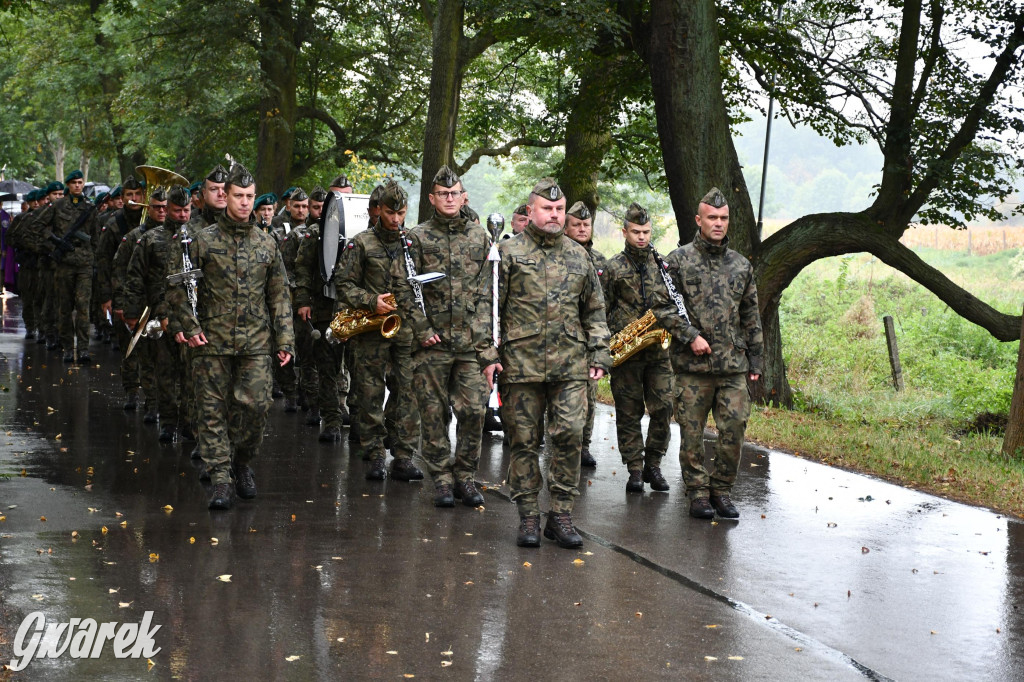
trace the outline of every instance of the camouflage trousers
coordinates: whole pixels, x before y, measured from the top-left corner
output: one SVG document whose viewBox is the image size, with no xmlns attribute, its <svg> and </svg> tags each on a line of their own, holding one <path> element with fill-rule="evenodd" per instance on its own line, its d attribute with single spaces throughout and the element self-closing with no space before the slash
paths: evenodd
<svg viewBox="0 0 1024 682">
<path fill-rule="evenodd" d="M 622 460 L 629 470 L 641 470 L 643 466 L 660 467 L 671 437 L 670 426 L 674 403 L 673 372 L 667 351 L 658 347 L 643 350 L 612 370 L 610 382 L 615 406 L 615 418 L 618 446 Z M 650 416 L 646 444 L 644 440 L 641 423 L 645 412 L 645 407 Z"/>
<path fill-rule="evenodd" d="M 588 380 L 586 393 L 587 397 L 587 404 L 586 415 L 583 427 L 581 441 L 581 454 L 585 453 L 589 454 L 596 412 L 598 381 L 592 380 Z"/>
<path fill-rule="evenodd" d="M 181 356 L 183 382 L 182 380 L 181 411 L 181 417 L 191 428 L 194 435 L 196 433 L 198 420 L 196 395 L 195 390 L 195 383 L 193 375 L 194 357 L 194 351 L 185 344 L 179 344 Z"/>
<path fill-rule="evenodd" d="M 122 386 L 126 393 L 136 391 L 140 386 L 138 356 L 134 352 L 130 357 L 126 357 L 127 349 L 131 339 L 132 333 L 121 320 L 115 319 L 113 326 L 114 335 L 119 345 L 121 357 L 120 364 L 120 371 Z"/>
<path fill-rule="evenodd" d="M 348 343 L 353 344 L 354 365 L 359 367 L 352 392 L 360 408 L 358 412 L 358 431 L 364 454 L 372 458 L 385 455 L 384 439 L 387 434 L 385 413 L 392 426 L 392 453 L 396 459 L 411 459 L 417 447 L 420 429 L 420 419 L 413 391 L 413 365 L 411 344 L 383 339 L 380 335 L 367 333 L 354 338 Z M 389 392 L 386 411 L 384 405 L 386 384 Z"/>
<path fill-rule="evenodd" d="M 22 267 L 18 272 L 17 278 L 20 298 L 22 307 L 22 314 L 27 332 L 35 332 L 39 327 L 39 321 L 38 309 L 39 305 L 38 296 L 39 277 L 38 270 L 34 267 Z"/>
<path fill-rule="evenodd" d="M 160 340 L 141 336 L 133 351 L 131 357 L 124 359 L 128 362 L 135 361 L 139 380 L 145 396 L 144 407 L 147 412 L 158 408 L 158 396 L 159 392 L 157 376 L 157 344 Z M 127 343 L 121 349 L 122 354 L 127 353 Z"/>
<path fill-rule="evenodd" d="M 509 444 L 510 460 L 508 478 L 512 500 L 516 502 L 520 515 L 536 515 L 540 513 L 538 499 L 543 483 L 540 460 L 546 420 L 548 465 L 547 477 L 552 512 L 571 512 L 574 505 L 574 498 L 579 495 L 580 459 L 584 418 L 587 407 L 587 380 L 573 381 L 522 383 L 500 383 L 502 401 L 501 416 Z"/>
<path fill-rule="evenodd" d="M 58 338 L 57 316 L 57 295 L 56 272 L 53 266 L 40 268 L 37 290 L 38 299 L 39 321 L 40 328 L 47 337 Z"/>
<path fill-rule="evenodd" d="M 736 479 L 746 427 L 750 412 L 750 399 L 745 374 L 715 375 L 679 373 L 675 375 L 676 389 L 676 408 L 675 417 L 680 426 L 681 440 L 679 457 L 684 481 L 690 498 L 706 497 L 711 493 L 727 495 Z M 715 448 L 714 469 L 710 476 L 705 466 L 704 430 L 709 412 L 713 414 L 719 435 Z"/>
<path fill-rule="evenodd" d="M 231 482 L 231 462 L 241 465 L 250 463 L 262 442 L 269 409 L 272 403 L 272 361 L 270 355 L 248 356 L 230 356 L 198 355 L 193 358 L 193 373 L 197 398 L 198 420 L 198 441 L 203 460 L 214 484 Z"/>
<path fill-rule="evenodd" d="M 296 398 L 298 386 L 298 368 L 303 361 L 313 363 L 312 340 L 309 329 L 305 321 L 296 315 L 292 317 L 296 338 L 296 356 L 293 361 L 282 367 L 277 363 L 273 363 L 273 379 L 286 398 Z M 315 379 L 314 386 L 313 394 L 315 397 Z"/>
<path fill-rule="evenodd" d="M 161 424 L 176 427 L 180 421 L 184 421 L 184 415 L 181 406 L 182 387 L 184 374 L 184 363 L 181 348 L 172 335 L 165 333 L 159 338 L 152 341 L 155 352 L 155 377 L 157 406 L 159 411 Z"/>
<path fill-rule="evenodd" d="M 59 340 L 65 351 L 70 352 L 73 348 L 76 336 L 78 343 L 78 353 L 84 353 L 88 351 L 90 320 L 90 302 L 92 287 L 92 266 L 73 267 L 60 265 L 56 271 L 57 329 Z"/>
<path fill-rule="evenodd" d="M 339 428 L 343 426 L 343 415 L 342 404 L 345 397 L 340 392 L 340 384 L 344 369 L 344 346 L 332 344 L 327 341 L 325 333 L 329 325 L 329 320 L 316 325 L 321 334 L 320 339 L 313 340 L 306 322 L 299 320 L 300 324 L 306 326 L 311 345 L 310 350 L 314 364 L 312 372 L 302 371 L 302 383 L 308 405 L 319 406 L 324 428 L 335 426 Z M 313 380 L 312 390 L 306 385 L 309 375 Z"/>
<path fill-rule="evenodd" d="M 488 394 L 486 380 L 473 354 L 456 354 L 445 350 L 419 349 L 413 354 L 414 372 L 413 387 L 421 420 L 422 456 L 435 485 L 474 480 L 479 462 L 483 426 Z M 457 421 L 455 454 L 452 462 L 447 416 L 450 402 L 453 406 Z"/>
</svg>

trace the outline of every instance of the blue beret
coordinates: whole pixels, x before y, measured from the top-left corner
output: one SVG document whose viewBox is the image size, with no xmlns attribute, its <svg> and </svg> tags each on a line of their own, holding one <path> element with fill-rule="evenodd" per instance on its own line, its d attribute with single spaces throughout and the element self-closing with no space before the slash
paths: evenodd
<svg viewBox="0 0 1024 682">
<path fill-rule="evenodd" d="M 64 181 L 65 184 L 75 180 L 84 178 L 83 171 L 76 169 L 68 174 L 65 178 Z"/>
<path fill-rule="evenodd" d="M 276 195 L 273 193 L 266 193 L 259 196 L 255 199 L 254 206 L 254 210 L 259 208 L 264 205 L 272 205 L 276 203 L 277 199 Z"/>
</svg>

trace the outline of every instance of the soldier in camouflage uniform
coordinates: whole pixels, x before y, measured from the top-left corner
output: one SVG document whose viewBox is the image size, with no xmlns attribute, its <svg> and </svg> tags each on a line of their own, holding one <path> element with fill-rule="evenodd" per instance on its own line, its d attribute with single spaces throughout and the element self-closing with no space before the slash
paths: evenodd
<svg viewBox="0 0 1024 682">
<path fill-rule="evenodd" d="M 250 500 L 258 493 L 251 464 L 261 444 L 272 397 L 272 363 L 289 364 L 295 351 L 291 306 L 284 267 L 275 241 L 256 227 L 250 213 L 255 195 L 253 176 L 240 164 L 235 165 L 225 184 L 227 204 L 216 225 L 199 233 L 192 245 L 193 265 L 204 273 L 198 284 L 198 313 L 193 314 L 184 285 L 169 286 L 166 297 L 171 314 L 170 327 L 179 342 L 185 342 L 194 350 L 193 369 L 199 403 L 199 447 L 213 486 L 209 509 L 230 509 L 232 502 L 232 473 L 239 497 Z"/>
<path fill-rule="evenodd" d="M 113 301 L 112 269 L 115 254 L 129 232 L 142 222 L 143 187 L 138 179 L 130 174 L 119 187 L 126 204 L 111 213 L 102 227 L 96 244 L 96 286 L 103 318 L 109 313 L 113 322 L 113 340 L 121 354 L 120 369 L 121 381 L 126 397 L 123 407 L 128 411 L 137 410 L 138 392 L 141 383 L 139 369 L 139 357 L 134 354 L 127 356 L 127 349 L 132 335 L 125 324 L 123 318 L 114 312 Z"/>
<path fill-rule="evenodd" d="M 200 197 L 201 208 L 192 212 L 188 225 L 189 232 L 196 235 L 201 229 L 216 224 L 219 216 L 225 208 L 227 202 L 225 185 L 228 175 L 227 171 L 218 163 L 203 180 L 200 191 L 196 194 Z"/>
<path fill-rule="evenodd" d="M 565 235 L 583 246 L 590 258 L 599 278 L 603 281 L 607 260 L 601 253 L 593 248 L 593 214 L 584 202 L 578 200 L 566 213 Z M 591 453 L 590 448 L 596 412 L 598 381 L 588 381 L 587 392 L 587 413 L 582 435 L 581 467 L 597 467 L 597 461 Z"/>
<path fill-rule="evenodd" d="M 355 336 L 349 343 L 353 346 L 354 365 L 359 367 L 353 387 L 360 406 L 358 431 L 364 454 L 370 457 L 372 464 L 365 477 L 370 480 L 383 480 L 386 476 L 385 415 L 394 426 L 391 447 L 394 458 L 390 476 L 401 481 L 422 480 L 424 475 L 411 461 L 418 445 L 420 422 L 413 390 L 412 333 L 408 325 L 403 324 L 395 337 L 385 338 L 375 330 Z M 408 208 L 406 192 L 390 180 L 380 198 L 382 217 L 370 229 L 359 233 L 347 244 L 338 273 L 335 277 L 339 308 L 370 310 L 379 315 L 395 314 L 396 308 L 383 299 L 393 292 L 394 263 L 404 258 L 401 241 L 401 231 Z M 386 374 L 391 378 L 387 410 L 384 409 Z"/>
<path fill-rule="evenodd" d="M 40 267 L 39 291 L 41 300 L 40 318 L 47 350 L 62 350 L 58 332 L 58 309 L 57 264 L 52 255 L 52 243 L 43 245 Z M 64 195 L 64 185 L 58 181 L 53 181 L 43 188 L 39 211 L 51 206 Z M 32 240 L 45 239 L 45 228 L 33 220 L 30 230 Z"/>
<path fill-rule="evenodd" d="M 123 314 L 126 303 L 125 286 L 129 264 L 144 235 L 160 226 L 167 217 L 167 192 L 162 189 L 156 189 L 150 197 L 146 217 L 142 224 L 129 231 L 115 253 L 111 269 L 111 286 L 113 293 L 112 303 L 115 317 L 129 325 L 128 318 Z M 143 422 L 149 424 L 156 424 L 159 420 L 157 365 L 157 341 L 141 335 L 129 359 L 136 358 L 139 380 L 145 394 Z M 127 343 L 121 352 L 127 353 Z M 134 325 L 130 325 L 134 334 Z"/>
<path fill-rule="evenodd" d="M 602 293 L 597 273 L 585 249 L 564 235 L 565 197 L 553 178 L 544 178 L 532 190 L 529 203 L 530 222 L 522 233 L 500 244 L 499 296 L 502 420 L 509 440 L 510 460 L 508 483 L 521 518 L 516 543 L 527 548 L 540 546 L 540 513 L 538 497 L 542 484 L 540 454 L 546 417 L 549 464 L 547 481 L 552 503 L 543 535 L 565 548 L 581 547 L 583 541 L 573 526 L 571 514 L 578 491 L 582 429 L 587 407 L 587 381 L 598 381 L 611 365 Z"/>
<path fill-rule="evenodd" d="M 611 371 L 611 385 L 616 411 L 617 442 L 622 459 L 628 470 L 627 492 L 644 492 L 644 482 L 649 482 L 654 491 L 669 491 L 669 486 L 660 469 L 670 438 L 670 424 L 673 408 L 673 379 L 668 350 L 655 343 L 628 358 Z M 671 332 L 682 333 L 686 327 L 670 297 L 665 281 L 664 262 L 650 244 L 651 222 L 646 210 L 634 203 L 627 209 L 623 228 L 624 250 L 608 260 L 603 280 L 608 327 L 613 336 L 652 309 L 660 326 Z M 650 417 L 646 442 L 643 437 L 641 423 L 646 407 Z"/>
<path fill-rule="evenodd" d="M 168 275 L 181 270 L 180 229 L 190 218 L 191 196 L 186 188 L 175 187 L 167 192 L 167 217 L 162 224 L 148 230 L 141 236 L 128 264 L 124 286 L 124 313 L 126 324 L 135 327 L 146 305 L 151 310 L 150 319 L 159 321 L 165 333 L 150 343 L 155 353 L 154 373 L 161 427 L 159 438 L 160 442 L 174 442 L 180 424 L 184 427 L 185 419 L 181 409 L 181 388 L 185 374 L 183 349 L 167 331 L 169 315 L 165 298 Z"/>
<path fill-rule="evenodd" d="M 507 240 L 523 232 L 526 226 L 529 222 L 528 208 L 528 204 L 522 204 L 513 210 L 510 221 L 511 232 L 502 236 L 502 240 Z"/>
<path fill-rule="evenodd" d="M 716 512 L 724 518 L 737 518 L 739 514 L 729 496 L 737 474 L 750 406 L 747 378 L 757 382 L 762 371 L 763 341 L 753 269 L 748 260 L 728 247 L 727 236 L 729 212 L 725 197 L 716 187 L 700 200 L 696 217 L 698 231 L 692 242 L 673 251 L 666 260 L 677 289 L 683 296 L 691 324 L 672 345 L 672 364 L 675 372 L 676 400 L 675 417 L 681 428 L 680 461 L 687 492 L 691 500 L 690 515 L 698 518 L 712 518 Z M 704 465 L 703 434 L 709 412 L 713 414 L 719 432 L 713 472 L 709 473 Z"/>
<path fill-rule="evenodd" d="M 23 196 L 27 209 L 13 218 L 6 234 L 6 243 L 9 248 L 14 248 L 18 267 L 17 279 L 19 296 L 21 301 L 23 319 L 26 329 L 26 339 L 34 339 L 38 330 L 41 339 L 43 335 L 39 325 L 39 288 L 40 256 L 28 248 L 28 232 L 25 228 L 32 223 L 30 219 L 39 204 L 38 194 L 40 190 L 31 190 Z"/>
<path fill-rule="evenodd" d="M 491 333 L 492 272 L 486 261 L 490 242 L 486 229 L 460 216 L 463 191 L 461 179 L 445 165 L 434 176 L 428 200 L 435 209 L 431 218 L 407 233 L 403 249 L 407 249 L 415 274 L 441 272 L 445 278 L 422 285 L 422 309 L 410 282 L 404 254 L 394 260 L 392 284 L 403 324 L 408 324 L 413 335 L 414 388 L 421 418 L 422 454 L 435 485 L 434 506 L 451 508 L 458 497 L 468 506 L 478 507 L 484 501 L 475 484 L 487 400 L 498 361 Z M 455 458 L 453 465 L 445 420 L 451 402 L 457 419 Z"/>
<path fill-rule="evenodd" d="M 254 213 L 256 217 L 256 224 L 259 229 L 266 233 L 270 233 L 271 227 L 271 223 L 274 217 L 274 211 L 277 198 L 275 194 L 271 193 L 266 193 L 256 197 L 254 204 Z"/>
<path fill-rule="evenodd" d="M 89 305 L 92 288 L 93 251 L 91 245 L 91 235 L 97 231 L 95 207 L 82 193 L 84 186 L 84 176 L 80 170 L 75 170 L 64 179 L 69 193 L 32 217 L 37 253 L 49 253 L 58 262 L 55 271 L 58 336 L 64 351 L 64 362 L 76 362 L 87 365 L 91 359 L 88 352 L 89 334 Z M 74 343 L 78 339 L 78 357 L 73 355 Z"/>
</svg>

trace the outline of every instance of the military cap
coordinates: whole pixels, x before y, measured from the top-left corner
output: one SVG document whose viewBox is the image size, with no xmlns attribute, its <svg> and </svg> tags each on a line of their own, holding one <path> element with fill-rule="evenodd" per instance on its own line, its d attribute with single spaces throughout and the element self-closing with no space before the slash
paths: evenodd
<svg viewBox="0 0 1024 682">
<path fill-rule="evenodd" d="M 342 174 L 334 179 L 330 184 L 331 187 L 337 187 L 341 188 L 352 187 L 352 186 L 346 175 Z"/>
<path fill-rule="evenodd" d="M 195 181 L 187 188 L 190 193 L 194 195 L 200 189 L 202 185 L 202 181 Z"/>
<path fill-rule="evenodd" d="M 297 188 L 296 186 L 291 186 L 284 190 L 281 196 L 281 200 L 284 201 L 290 200 L 293 194 Z"/>
<path fill-rule="evenodd" d="M 592 215 L 587 205 L 582 201 L 576 201 L 566 214 L 581 220 L 586 220 L 592 218 Z"/>
<path fill-rule="evenodd" d="M 127 178 L 124 179 L 121 186 L 123 189 L 134 190 L 140 189 L 144 187 L 144 184 L 137 179 L 133 174 L 129 174 Z"/>
<path fill-rule="evenodd" d="M 531 193 L 552 201 L 556 201 L 563 198 L 564 194 L 554 178 L 547 177 L 540 180 L 533 188 Z"/>
<path fill-rule="evenodd" d="M 252 186 L 255 182 L 254 178 L 248 170 L 240 163 L 236 162 L 233 166 L 225 181 L 225 185 L 229 185 L 243 188 Z"/>
<path fill-rule="evenodd" d="M 327 192 L 321 186 L 317 185 L 310 193 L 309 198 L 313 201 L 322 202 L 326 200 L 327 196 Z"/>
<path fill-rule="evenodd" d="M 274 193 L 266 193 L 259 196 L 255 199 L 253 209 L 255 210 L 265 205 L 274 205 L 278 199 Z"/>
<path fill-rule="evenodd" d="M 168 201 L 168 195 L 167 190 L 161 187 L 159 187 L 153 191 L 150 196 L 150 200 L 163 201 Z"/>
<path fill-rule="evenodd" d="M 84 175 L 80 168 L 68 173 L 64 180 L 65 185 L 73 180 L 84 179 Z"/>
<path fill-rule="evenodd" d="M 513 212 L 514 216 L 515 215 L 529 216 L 528 205 L 524 203 L 517 207 Z"/>
<path fill-rule="evenodd" d="M 65 185 L 58 181 L 53 181 L 46 185 L 44 191 L 44 195 L 57 191 L 65 191 Z"/>
<path fill-rule="evenodd" d="M 728 205 L 726 198 L 722 192 L 716 187 L 714 187 L 701 198 L 700 203 L 706 204 L 716 208 L 722 208 Z"/>
<path fill-rule="evenodd" d="M 174 186 L 167 194 L 167 198 L 169 202 L 181 207 L 187 206 L 191 201 L 191 193 L 188 188 L 181 186 Z"/>
<path fill-rule="evenodd" d="M 633 224 L 642 226 L 650 222 L 650 217 L 648 211 L 637 203 L 633 201 L 628 208 L 625 214 L 625 221 Z"/>
<path fill-rule="evenodd" d="M 304 190 L 300 187 L 296 187 L 288 199 L 288 200 L 297 202 L 309 200 L 309 197 Z"/>
<path fill-rule="evenodd" d="M 225 183 L 228 179 L 228 172 L 221 164 L 217 164 L 204 179 L 214 183 Z"/>
<path fill-rule="evenodd" d="M 386 206 L 392 210 L 397 211 L 407 206 L 408 202 L 408 196 L 404 189 L 399 186 L 394 180 L 390 180 L 383 187 L 378 199 L 380 205 Z"/>
<path fill-rule="evenodd" d="M 101 192 L 94 197 L 94 204 L 99 205 L 108 200 L 109 196 L 108 192 Z"/>
<path fill-rule="evenodd" d="M 432 184 L 450 188 L 461 182 L 459 176 L 451 169 L 447 165 L 443 165 L 437 172 L 432 180 Z"/>
<path fill-rule="evenodd" d="M 368 204 L 370 208 L 378 207 L 380 203 L 381 196 L 384 190 L 383 185 L 377 185 L 371 193 Z"/>
<path fill-rule="evenodd" d="M 39 197 L 38 195 L 39 189 L 35 189 L 23 194 L 22 201 L 38 201 Z"/>
<path fill-rule="evenodd" d="M 110 199 L 114 199 L 119 197 L 122 195 L 123 189 L 122 185 L 117 185 L 114 189 L 110 191 L 109 196 Z"/>
</svg>

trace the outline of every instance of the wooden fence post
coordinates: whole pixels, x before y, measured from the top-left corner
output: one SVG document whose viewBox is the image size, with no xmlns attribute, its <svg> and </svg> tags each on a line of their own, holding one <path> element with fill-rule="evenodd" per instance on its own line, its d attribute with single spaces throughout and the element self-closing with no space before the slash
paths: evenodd
<svg viewBox="0 0 1024 682">
<path fill-rule="evenodd" d="M 902 391 L 904 388 L 904 383 L 900 361 L 892 316 L 883 316 L 883 320 L 886 336 L 889 358 L 893 376 L 894 386 L 897 391 Z"/>
</svg>

